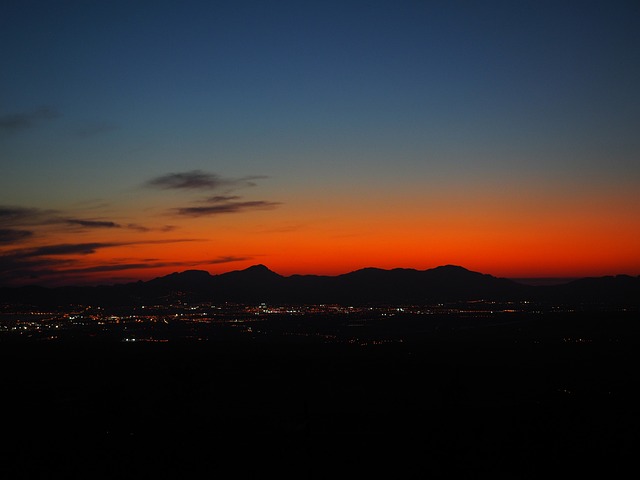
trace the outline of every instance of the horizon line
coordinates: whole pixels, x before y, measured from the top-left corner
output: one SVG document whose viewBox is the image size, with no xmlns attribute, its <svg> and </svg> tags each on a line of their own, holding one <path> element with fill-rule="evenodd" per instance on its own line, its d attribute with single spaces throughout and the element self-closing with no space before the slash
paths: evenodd
<svg viewBox="0 0 640 480">
<path fill-rule="evenodd" d="M 287 275 L 280 274 L 262 263 L 257 263 L 241 269 L 236 269 L 218 273 L 212 273 L 208 270 L 193 268 L 189 268 L 145 279 L 123 279 L 119 281 L 113 279 L 102 282 L 92 282 L 60 283 L 54 281 L 39 283 L 26 283 L 17 285 L 7 284 L 0 284 L 0 288 L 18 288 L 31 287 L 54 288 L 77 287 L 104 287 L 142 282 L 147 282 L 173 275 L 178 275 L 190 272 L 204 272 L 211 276 L 215 276 L 244 271 L 260 267 L 284 278 L 298 276 L 336 277 L 366 270 L 377 270 L 387 272 L 398 270 L 404 270 L 422 272 L 445 268 L 457 268 L 473 273 L 490 276 L 499 279 L 504 279 L 530 286 L 548 286 L 559 285 L 582 279 L 626 276 L 634 278 L 639 276 L 623 273 L 599 275 L 573 276 L 539 276 L 522 276 L 514 277 L 500 276 L 471 269 L 455 264 L 446 264 L 424 269 L 420 269 L 409 267 L 401 267 L 385 268 L 370 266 L 360 268 L 342 273 L 330 275 L 326 274 L 298 273 Z M 64 272 L 60 273 L 63 278 Z"/>
</svg>

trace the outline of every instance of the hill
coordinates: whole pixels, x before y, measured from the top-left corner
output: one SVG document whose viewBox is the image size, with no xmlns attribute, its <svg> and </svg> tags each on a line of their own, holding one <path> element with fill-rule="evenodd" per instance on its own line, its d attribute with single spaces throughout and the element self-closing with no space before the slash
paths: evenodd
<svg viewBox="0 0 640 480">
<path fill-rule="evenodd" d="M 596 305 L 638 307 L 640 300 L 640 278 L 628 276 L 586 278 L 560 285 L 548 286 L 525 285 L 511 280 L 468 270 L 460 266 L 446 265 L 427 270 L 366 268 L 335 276 L 305 275 L 281 276 L 262 264 L 243 269 L 215 275 L 199 270 L 178 272 L 151 280 L 109 286 L 48 288 L 32 286 L 0 289 L 0 300 L 5 304 L 57 305 L 73 304 L 136 305 L 150 303 L 170 303 L 180 299 L 187 301 L 209 301 L 214 302 L 314 304 L 323 303 L 358 304 L 429 304 L 441 302 L 479 300 L 492 301 L 518 301 L 529 300 L 554 303 L 585 303 Z"/>
</svg>

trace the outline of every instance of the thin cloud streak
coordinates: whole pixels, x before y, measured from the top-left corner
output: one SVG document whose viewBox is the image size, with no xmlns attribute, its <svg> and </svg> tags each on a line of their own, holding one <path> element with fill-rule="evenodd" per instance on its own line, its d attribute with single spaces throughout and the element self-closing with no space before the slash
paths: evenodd
<svg viewBox="0 0 640 480">
<path fill-rule="evenodd" d="M 33 232 L 27 230 L 7 229 L 0 229 L 0 244 L 11 244 L 20 242 L 25 240 L 33 236 Z"/>
<path fill-rule="evenodd" d="M 77 219 L 66 219 L 65 222 L 66 224 L 90 228 L 120 228 L 120 225 L 112 221 L 89 220 Z"/>
<path fill-rule="evenodd" d="M 167 232 L 172 230 L 176 227 L 170 226 L 165 226 L 157 228 L 150 228 L 140 224 L 132 223 L 124 225 L 112 220 L 86 219 L 66 216 L 64 213 L 57 210 L 46 210 L 34 208 L 0 205 L 0 225 L 12 230 L 18 226 L 37 226 L 64 225 L 71 227 L 86 229 L 106 229 L 123 228 L 141 232 L 158 231 Z"/>
<path fill-rule="evenodd" d="M 57 274 L 60 268 L 74 264 L 75 260 L 70 259 L 41 257 L 36 259 L 30 258 L 26 259 L 5 257 L 0 257 L 0 285 L 3 283 L 11 283 L 14 279 L 29 278 L 36 278 L 44 276 Z"/>
<path fill-rule="evenodd" d="M 243 197 L 235 195 L 227 196 L 217 195 L 219 196 L 214 196 L 204 199 L 203 202 L 208 203 L 218 203 L 227 202 L 231 201 L 238 200 Z"/>
<path fill-rule="evenodd" d="M 99 265 L 90 267 L 71 269 L 61 270 L 55 273 L 62 275 L 82 273 L 101 273 L 106 272 L 130 270 L 149 269 L 184 265 L 180 262 L 156 262 L 152 263 L 134 263 L 112 264 Z"/>
<path fill-rule="evenodd" d="M 280 202 L 260 201 L 248 201 L 244 202 L 236 202 L 207 206 L 185 207 L 173 210 L 180 216 L 194 217 L 211 216 L 215 215 L 237 213 L 254 210 L 265 210 L 272 209 L 280 205 Z"/>
<path fill-rule="evenodd" d="M 146 187 L 156 188 L 166 190 L 213 190 L 225 187 L 249 187 L 257 185 L 254 180 L 264 179 L 269 177 L 258 175 L 248 176 L 237 178 L 225 178 L 215 173 L 210 173 L 199 170 L 193 170 L 191 171 L 170 173 L 153 178 L 145 183 Z"/>
<path fill-rule="evenodd" d="M 107 264 L 81 268 L 67 269 L 55 272 L 61 275 L 83 273 L 97 273 L 117 271 L 145 269 L 150 269 L 168 267 L 184 267 L 189 265 L 218 264 L 230 263 L 240 261 L 245 261 L 251 259 L 251 257 L 227 256 L 222 256 L 215 259 L 205 261 L 191 262 L 164 262 L 155 260 L 151 260 L 144 263 L 137 263 Z"/>
<path fill-rule="evenodd" d="M 44 246 L 26 250 L 23 255 L 26 257 L 45 256 L 68 255 L 86 255 L 95 253 L 97 249 L 112 247 L 117 246 L 117 243 L 97 243 L 65 244 Z"/>
<path fill-rule="evenodd" d="M 217 258 L 207 261 L 199 262 L 199 264 L 222 264 L 250 260 L 254 257 L 242 256 L 221 256 Z"/>
<path fill-rule="evenodd" d="M 167 244 L 197 241 L 197 239 L 168 239 L 162 240 L 127 242 L 96 242 L 88 243 L 47 245 L 34 248 L 25 248 L 11 251 L 0 256 L 0 282 L 10 282 L 15 279 L 26 278 L 37 278 L 49 276 L 62 276 L 73 270 L 83 270 L 66 268 L 72 266 L 78 262 L 80 258 L 93 254 L 101 249 L 132 245 Z M 157 264 L 161 267 L 165 264 Z M 183 263 L 175 263 L 179 265 Z"/>
<path fill-rule="evenodd" d="M 229 181 L 224 179 L 216 174 L 210 173 L 206 173 L 200 170 L 193 170 L 193 171 L 178 173 L 170 173 L 152 179 L 147 182 L 147 186 L 162 189 L 188 190 L 193 189 L 213 189 L 218 188 L 229 183 Z"/>
<path fill-rule="evenodd" d="M 0 116 L 0 131 L 12 132 L 24 130 L 32 128 L 43 121 L 54 119 L 59 117 L 60 115 L 58 111 L 51 107 L 44 106 L 29 112 L 12 113 Z"/>
<path fill-rule="evenodd" d="M 148 232 L 152 230 L 151 228 L 142 225 L 136 224 L 131 224 L 133 223 L 125 225 L 125 228 L 141 232 Z"/>
<path fill-rule="evenodd" d="M 69 244 L 60 244 L 48 245 L 32 248 L 26 248 L 11 251 L 0 256 L 0 261 L 11 259 L 24 259 L 36 257 L 62 256 L 73 255 L 87 255 L 95 253 L 98 249 L 135 245 L 166 244 L 189 242 L 198 241 L 197 239 L 166 239 L 164 240 L 136 241 L 130 242 L 100 242 Z"/>
<path fill-rule="evenodd" d="M 24 207 L 2 205 L 4 206 L 0 206 L 0 225 L 8 226 L 27 225 L 40 225 L 53 223 L 52 220 L 59 213 L 53 210 L 46 210 Z"/>
</svg>

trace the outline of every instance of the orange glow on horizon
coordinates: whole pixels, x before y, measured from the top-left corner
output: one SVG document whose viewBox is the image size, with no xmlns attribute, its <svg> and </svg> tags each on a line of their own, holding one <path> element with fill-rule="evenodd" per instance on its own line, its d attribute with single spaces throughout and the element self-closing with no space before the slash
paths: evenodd
<svg viewBox="0 0 640 480">
<path fill-rule="evenodd" d="M 100 250 L 83 258 L 79 269 L 102 265 L 131 264 L 131 269 L 89 272 L 82 276 L 101 284 L 113 279 L 148 279 L 187 269 L 200 269 L 215 274 L 242 269 L 260 262 L 281 275 L 302 274 L 337 275 L 366 267 L 427 269 L 447 264 L 456 264 L 475 271 L 508 278 L 560 277 L 577 277 L 640 273 L 640 260 L 630 264 L 629 258 L 638 258 L 635 240 L 640 234 L 612 237 L 604 233 L 590 232 L 589 225 L 576 223 L 561 233 L 550 224 L 535 235 L 532 227 L 505 225 L 495 221 L 483 224 L 482 220 L 457 232 L 456 228 L 440 229 L 432 225 L 417 226 L 399 222 L 391 229 L 380 232 L 374 224 L 356 226 L 356 231 L 341 233 L 337 222 L 333 233 L 309 228 L 293 232 L 261 233 L 259 243 L 244 228 L 207 242 L 205 231 L 191 231 L 194 241 L 124 245 Z"/>
<path fill-rule="evenodd" d="M 54 262 L 49 275 L 41 278 L 18 279 L 17 283 L 71 284 L 76 283 L 115 283 L 149 279 L 189 269 L 198 269 L 217 274 L 263 264 L 281 275 L 303 274 L 338 275 L 365 267 L 430 269 L 441 265 L 454 264 L 479 272 L 506 278 L 577 277 L 640 273 L 640 251 L 636 242 L 640 235 L 640 220 L 629 207 L 638 194 L 619 194 L 615 196 L 584 199 L 564 192 L 535 201 L 535 192 L 481 194 L 475 190 L 456 195 L 436 190 L 424 193 L 409 188 L 396 196 L 354 198 L 346 194 L 321 202 L 313 195 L 288 200 L 276 209 L 194 218 L 169 218 L 177 225 L 174 229 L 142 231 L 120 227 L 95 231 L 67 231 L 59 229 L 46 235 L 35 235 L 30 249 L 59 245 L 87 245 L 86 251 L 44 257 Z M 130 217 L 132 223 L 145 223 L 145 218 Z"/>
</svg>

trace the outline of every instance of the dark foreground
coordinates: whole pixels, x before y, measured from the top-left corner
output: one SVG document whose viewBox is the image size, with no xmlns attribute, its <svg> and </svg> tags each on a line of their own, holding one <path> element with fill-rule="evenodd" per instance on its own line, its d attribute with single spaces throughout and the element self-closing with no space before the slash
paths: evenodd
<svg viewBox="0 0 640 480">
<path fill-rule="evenodd" d="M 121 342 L 118 336 L 61 337 L 53 342 L 6 339 L 0 344 L 2 368 L 2 478 L 262 478 L 269 476 L 306 479 L 383 477 L 390 478 L 427 478 L 433 476 L 536 478 L 553 474 L 604 473 L 615 476 L 634 464 L 640 444 L 640 374 L 640 330 L 636 312 L 584 314 L 550 314 L 496 323 L 454 319 L 398 319 L 396 324 L 375 321 L 350 324 L 345 318 L 328 321 L 278 318 L 253 326 L 254 334 L 237 334 L 223 326 L 203 326 L 200 339 L 179 337 L 163 342 Z M 351 337 L 368 340 L 386 338 L 403 342 L 337 342 Z M 343 336 L 331 337 L 332 328 Z"/>
</svg>

